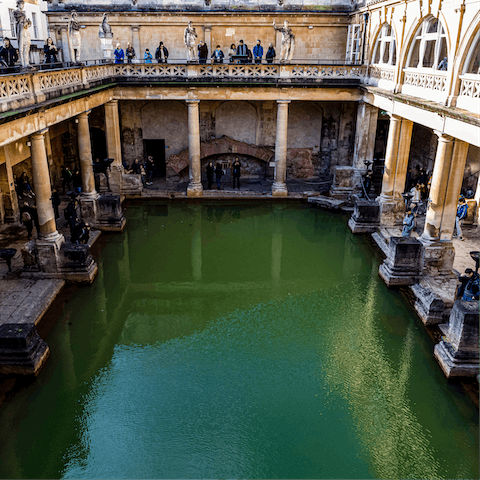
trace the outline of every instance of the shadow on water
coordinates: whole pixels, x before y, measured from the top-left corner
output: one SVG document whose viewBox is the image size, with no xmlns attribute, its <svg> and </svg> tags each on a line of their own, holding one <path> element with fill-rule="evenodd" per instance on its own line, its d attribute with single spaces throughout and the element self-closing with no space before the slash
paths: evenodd
<svg viewBox="0 0 480 480">
<path fill-rule="evenodd" d="M 100 265 L 98 279 L 90 286 L 66 287 L 39 327 L 53 353 L 36 383 L 23 380 L 12 387 L 0 409 L 0 476 L 7 478 L 192 478 L 196 477 L 291 478 L 478 478 L 478 412 L 458 385 L 446 382 L 432 355 L 433 343 L 400 292 L 388 290 L 378 277 L 378 259 L 366 237 L 351 236 L 343 215 L 326 213 L 301 203 L 161 202 L 126 204 L 127 228 L 123 234 L 102 236 L 94 251 Z"/>
</svg>

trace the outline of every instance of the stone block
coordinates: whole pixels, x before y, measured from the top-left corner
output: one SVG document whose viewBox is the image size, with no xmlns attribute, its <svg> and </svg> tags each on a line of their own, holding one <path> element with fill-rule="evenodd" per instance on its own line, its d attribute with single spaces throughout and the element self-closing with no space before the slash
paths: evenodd
<svg viewBox="0 0 480 480">
<path fill-rule="evenodd" d="M 308 198 L 308 202 L 322 208 L 330 209 L 335 210 L 341 209 L 341 207 L 346 203 L 342 200 L 337 200 L 330 197 L 325 196 L 321 195 L 316 196 Z"/>
<path fill-rule="evenodd" d="M 354 234 L 361 233 L 372 233 L 376 230 L 380 223 L 380 207 L 377 202 L 363 199 L 356 198 L 354 206 L 354 211 L 348 222 L 349 227 Z"/>
<path fill-rule="evenodd" d="M 64 243 L 61 249 L 61 272 L 64 279 L 70 282 L 87 283 L 91 283 L 95 277 L 98 268 L 91 254 L 89 245 Z"/>
<path fill-rule="evenodd" d="M 385 282 L 388 287 L 393 286 L 401 286 L 412 285 L 417 283 L 419 273 L 420 263 L 422 252 L 422 244 L 417 239 L 408 237 L 391 237 L 389 245 L 388 255 L 384 262 L 379 269 L 379 273 L 381 277 Z"/>
<path fill-rule="evenodd" d="M 85 223 L 89 223 L 91 225 L 95 225 L 96 221 L 96 196 L 80 196 L 80 205 L 81 217 Z"/>
<path fill-rule="evenodd" d="M 123 214 L 120 196 L 111 194 L 103 194 L 98 197 L 96 201 L 97 203 L 96 207 L 97 211 L 96 224 L 97 228 L 104 231 L 123 231 L 126 222 Z"/>
<path fill-rule="evenodd" d="M 432 325 L 439 324 L 443 321 L 446 308 L 444 301 L 436 294 L 430 290 L 425 288 L 419 283 L 412 285 L 411 290 L 414 295 L 415 299 L 414 307 L 419 317 L 425 325 Z"/>
<path fill-rule="evenodd" d="M 454 377 L 476 377 L 479 373 L 479 302 L 475 301 L 469 302 L 461 300 L 457 300 L 454 305 L 448 323 L 448 329 L 445 336 L 440 343 L 435 346 L 434 354 L 438 361 L 447 378 Z"/>
<path fill-rule="evenodd" d="M 421 271 L 423 276 L 432 276 L 434 277 L 440 275 L 447 276 L 451 276 L 455 254 L 454 248 L 452 242 L 446 242 L 438 242 L 434 243 L 424 242 L 423 252 L 421 262 Z"/>
<path fill-rule="evenodd" d="M 122 174 L 122 180 L 121 193 L 125 195 L 141 195 L 143 190 L 143 186 L 140 174 Z"/>
<path fill-rule="evenodd" d="M 34 325 L 14 324 L 5 324 L 0 326 L 0 373 L 5 374 L 10 374 L 37 375 L 44 364 L 49 355 L 49 349 L 45 341 L 40 338 Z"/>
<path fill-rule="evenodd" d="M 381 196 L 378 200 L 380 207 L 380 224 L 383 226 L 395 226 L 402 225 L 405 214 L 405 204 L 403 199 L 399 199 L 385 198 Z"/>
<path fill-rule="evenodd" d="M 333 198 L 350 201 L 353 194 L 360 193 L 361 177 L 360 171 L 359 171 L 353 167 L 337 166 L 335 168 L 332 186 L 330 190 L 330 194 Z"/>
</svg>

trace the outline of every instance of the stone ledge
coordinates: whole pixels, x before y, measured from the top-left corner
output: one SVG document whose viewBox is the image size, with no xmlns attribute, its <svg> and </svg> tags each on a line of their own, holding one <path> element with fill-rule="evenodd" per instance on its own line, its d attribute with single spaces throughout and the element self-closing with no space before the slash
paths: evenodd
<svg viewBox="0 0 480 480">
<path fill-rule="evenodd" d="M 309 197 L 308 202 L 317 206 L 323 208 L 334 210 L 338 210 L 342 208 L 346 203 L 344 200 L 340 200 L 326 196 L 318 195 L 319 196 Z"/>
</svg>

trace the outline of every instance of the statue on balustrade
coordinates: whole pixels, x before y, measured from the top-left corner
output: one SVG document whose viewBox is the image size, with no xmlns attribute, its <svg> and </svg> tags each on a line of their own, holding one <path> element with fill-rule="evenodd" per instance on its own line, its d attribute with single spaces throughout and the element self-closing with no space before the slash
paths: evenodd
<svg viewBox="0 0 480 480">
<path fill-rule="evenodd" d="M 75 10 L 72 10 L 71 17 L 69 21 L 68 30 L 68 39 L 71 62 L 76 63 L 80 63 L 81 45 L 80 25 L 77 19 L 77 14 Z"/>
<path fill-rule="evenodd" d="M 184 39 L 188 54 L 186 59 L 191 62 L 196 60 L 196 40 L 197 36 L 196 31 L 194 27 L 192 27 L 192 21 L 189 21 L 184 33 Z"/>
<path fill-rule="evenodd" d="M 29 65 L 29 54 L 31 41 L 31 37 L 29 31 L 29 27 L 31 26 L 31 22 L 26 16 L 24 9 L 24 0 L 17 0 L 17 9 L 13 13 L 15 20 L 15 26 L 16 36 L 18 40 L 18 46 L 21 66 L 26 69 Z"/>
<path fill-rule="evenodd" d="M 290 62 L 292 58 L 295 44 L 295 38 L 289 25 L 287 20 L 285 20 L 283 27 L 277 27 L 274 19 L 273 26 L 274 30 L 282 33 L 281 51 L 280 56 L 280 62 L 285 63 Z"/>
<path fill-rule="evenodd" d="M 103 15 L 102 21 L 99 28 L 99 37 L 102 38 L 113 38 L 113 34 L 112 29 L 108 22 L 108 14 L 106 11 Z"/>
</svg>

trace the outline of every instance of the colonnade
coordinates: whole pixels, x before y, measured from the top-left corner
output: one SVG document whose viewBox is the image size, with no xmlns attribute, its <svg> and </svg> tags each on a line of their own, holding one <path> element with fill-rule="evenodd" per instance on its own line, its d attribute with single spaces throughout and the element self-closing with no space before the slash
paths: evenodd
<svg viewBox="0 0 480 480">
<path fill-rule="evenodd" d="M 187 196 L 192 197 L 201 197 L 203 190 L 201 179 L 200 127 L 199 120 L 199 108 L 200 100 L 186 100 L 188 111 L 188 134 L 189 156 L 189 183 L 187 189 Z M 281 100 L 277 100 L 277 119 L 275 149 L 275 165 L 274 182 L 272 188 L 272 196 L 287 196 L 288 192 L 286 182 L 287 135 L 288 127 L 288 106 L 291 101 Z"/>
</svg>

